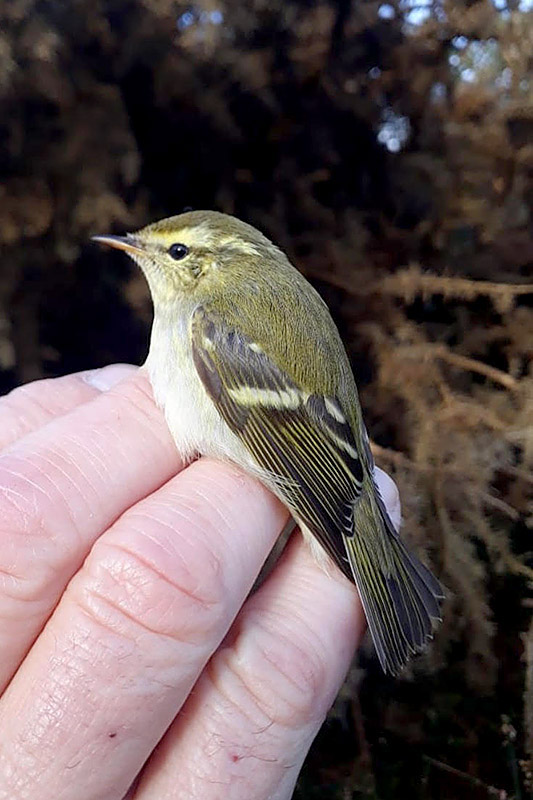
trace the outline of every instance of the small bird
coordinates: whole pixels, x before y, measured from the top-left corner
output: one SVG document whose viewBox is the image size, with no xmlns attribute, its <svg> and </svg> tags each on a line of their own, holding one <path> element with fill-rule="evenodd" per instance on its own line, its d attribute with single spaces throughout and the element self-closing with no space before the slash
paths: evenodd
<svg viewBox="0 0 533 800">
<path fill-rule="evenodd" d="M 374 478 L 374 465 L 353 375 L 342 341 L 325 302 L 289 261 L 284 253 L 259 231 L 236 218 L 214 211 L 192 211 L 151 224 L 133 234 L 94 236 L 93 240 L 127 252 L 141 268 L 148 282 L 154 305 L 154 318 L 147 367 L 156 401 L 162 408 L 175 443 L 185 459 L 203 454 L 230 461 L 257 477 L 287 506 L 320 561 L 329 562 L 328 556 L 357 587 L 383 671 L 396 675 L 413 654 L 421 652 L 432 637 L 444 594 L 438 580 L 403 544 L 387 513 Z"/>
</svg>

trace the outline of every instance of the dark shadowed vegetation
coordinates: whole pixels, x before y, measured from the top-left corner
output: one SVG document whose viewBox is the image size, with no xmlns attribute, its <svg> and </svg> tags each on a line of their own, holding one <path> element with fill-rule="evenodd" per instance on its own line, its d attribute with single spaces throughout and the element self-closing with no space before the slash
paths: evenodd
<svg viewBox="0 0 533 800">
<path fill-rule="evenodd" d="M 213 208 L 238 215 L 261 229 L 285 249 L 328 301 L 351 355 L 378 463 L 392 473 L 402 489 L 405 534 L 440 574 L 449 592 L 444 623 L 430 654 L 399 680 L 384 679 L 368 651 L 363 653 L 309 757 L 297 791 L 298 800 L 524 798 L 532 795 L 529 757 L 533 757 L 533 657 L 531 540 L 533 471 L 533 215 L 533 3 L 529 0 L 328 0 L 196 0 L 190 4 L 168 0 L 5 0 L 0 9 L 0 387 L 4 391 L 21 382 L 121 360 L 140 363 L 146 354 L 151 311 L 146 286 L 127 259 L 88 244 L 90 234 L 130 230 L 188 207 Z"/>
</svg>

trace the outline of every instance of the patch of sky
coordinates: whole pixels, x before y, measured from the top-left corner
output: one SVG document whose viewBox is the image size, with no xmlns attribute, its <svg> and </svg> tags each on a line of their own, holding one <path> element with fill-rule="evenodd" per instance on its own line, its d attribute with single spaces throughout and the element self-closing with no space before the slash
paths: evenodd
<svg viewBox="0 0 533 800">
<path fill-rule="evenodd" d="M 194 24 L 195 20 L 195 15 L 190 11 L 188 11 L 183 13 L 178 17 L 177 24 L 178 29 L 184 30 Z"/>
<path fill-rule="evenodd" d="M 491 0 L 493 7 L 501 13 L 504 18 L 508 18 L 510 15 L 510 11 L 508 3 L 508 0 Z M 533 0 L 519 0 L 518 5 L 517 3 L 516 8 L 519 12 L 526 13 L 533 11 Z"/>
<path fill-rule="evenodd" d="M 453 37 L 451 41 L 452 45 L 457 49 L 462 50 L 466 48 L 468 44 L 468 38 L 463 35 L 458 35 Z"/>
<path fill-rule="evenodd" d="M 469 39 L 463 36 L 457 36 L 452 39 L 451 44 L 454 51 L 449 54 L 448 61 L 455 76 L 466 83 L 474 83 L 482 77 L 491 79 L 498 88 L 507 88 L 511 85 L 512 73 L 510 69 L 502 64 L 500 48 L 497 40 L 493 38 L 485 40 Z"/>
<path fill-rule="evenodd" d="M 425 23 L 431 17 L 433 9 L 433 0 L 400 0 L 400 7 L 403 13 L 405 22 L 408 26 L 414 27 L 418 27 Z"/>
<path fill-rule="evenodd" d="M 378 16 L 382 19 L 388 20 L 392 19 L 396 16 L 396 12 L 393 6 L 389 4 L 381 4 L 378 9 Z"/>
<path fill-rule="evenodd" d="M 408 140 L 411 132 L 411 125 L 408 117 L 395 113 L 391 107 L 387 107 L 383 110 L 381 123 L 378 130 L 377 139 L 380 143 L 386 147 L 389 152 L 396 153 L 402 149 Z"/>
<path fill-rule="evenodd" d="M 184 30 L 190 27 L 195 23 L 219 25 L 223 23 L 224 19 L 223 12 L 218 9 L 213 9 L 215 10 L 207 11 L 203 10 L 199 12 L 192 10 L 188 10 L 180 15 L 177 20 L 177 26 L 179 30 Z"/>
<path fill-rule="evenodd" d="M 510 18 L 510 11 L 508 7 L 508 3 L 507 0 L 490 0 L 495 9 L 499 12 L 501 18 L 505 20 Z"/>
</svg>

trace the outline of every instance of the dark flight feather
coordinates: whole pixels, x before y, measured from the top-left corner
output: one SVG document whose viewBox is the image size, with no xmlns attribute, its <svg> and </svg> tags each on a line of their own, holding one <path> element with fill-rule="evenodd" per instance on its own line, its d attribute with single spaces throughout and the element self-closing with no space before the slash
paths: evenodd
<svg viewBox="0 0 533 800">
<path fill-rule="evenodd" d="M 439 605 L 443 592 L 437 580 L 402 543 L 386 511 L 372 474 L 373 461 L 369 450 L 365 448 L 361 458 L 353 432 L 338 398 L 308 393 L 280 370 L 260 346 L 199 307 L 192 317 L 192 355 L 197 372 L 219 413 L 245 446 L 261 470 L 273 478 L 269 484 L 301 523 L 307 527 L 342 571 L 357 585 L 380 661 L 386 672 L 397 673 L 413 653 L 420 652 L 432 636 L 433 622 L 440 618 Z"/>
</svg>

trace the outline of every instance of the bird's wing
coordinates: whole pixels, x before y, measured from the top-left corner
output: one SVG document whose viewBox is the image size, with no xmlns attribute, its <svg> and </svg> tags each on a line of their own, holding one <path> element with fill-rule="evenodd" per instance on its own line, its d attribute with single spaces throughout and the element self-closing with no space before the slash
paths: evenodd
<svg viewBox="0 0 533 800">
<path fill-rule="evenodd" d="M 413 653 L 421 651 L 432 636 L 434 621 L 440 618 L 439 607 L 443 594 L 439 583 L 419 560 L 405 548 L 394 528 L 368 469 L 372 462 L 370 451 L 362 454 L 364 466 L 361 462 L 353 433 L 338 399 L 305 391 L 278 367 L 258 345 L 199 306 L 192 317 L 192 353 L 197 372 L 219 413 L 245 446 L 262 473 L 297 518 L 307 526 L 346 575 L 356 582 L 379 658 L 385 671 L 397 673 Z"/>
<path fill-rule="evenodd" d="M 245 446 L 260 469 L 273 477 L 278 492 L 297 518 L 304 522 L 347 576 L 352 578 L 343 538 L 353 534 L 353 508 L 362 488 L 363 469 L 351 428 L 337 399 L 307 392 L 293 382 L 263 351 L 259 345 L 223 323 L 217 316 L 200 307 L 194 312 L 191 330 L 193 359 L 198 375 L 221 416 Z"/>
</svg>

